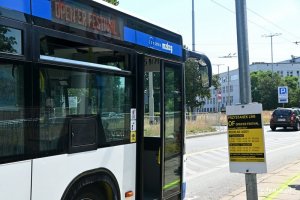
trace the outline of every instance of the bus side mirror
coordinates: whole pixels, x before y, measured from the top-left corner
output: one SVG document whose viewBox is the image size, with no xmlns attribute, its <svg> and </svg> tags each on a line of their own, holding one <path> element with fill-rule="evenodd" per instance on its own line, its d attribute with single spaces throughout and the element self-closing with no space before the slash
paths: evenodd
<svg viewBox="0 0 300 200">
<path fill-rule="evenodd" d="M 209 88 L 211 85 L 211 81 L 209 77 L 210 77 L 209 72 L 209 64 L 204 61 L 206 60 L 202 59 L 199 59 L 201 60 L 197 60 L 198 64 L 201 77 L 201 81 L 203 89 L 204 88 Z"/>
<path fill-rule="evenodd" d="M 212 81 L 212 70 L 211 63 L 207 56 L 206 55 L 197 53 L 192 51 L 186 50 L 185 49 L 185 53 L 186 59 L 192 59 L 197 64 L 201 80 L 201 87 L 203 88 L 207 88 L 211 87 Z"/>
<path fill-rule="evenodd" d="M 211 64 L 209 60 L 206 56 L 202 55 L 201 58 L 196 58 L 195 61 L 197 62 L 199 71 L 201 76 L 201 80 L 202 86 L 203 88 L 207 88 L 211 87 L 212 77 L 212 71 Z"/>
</svg>

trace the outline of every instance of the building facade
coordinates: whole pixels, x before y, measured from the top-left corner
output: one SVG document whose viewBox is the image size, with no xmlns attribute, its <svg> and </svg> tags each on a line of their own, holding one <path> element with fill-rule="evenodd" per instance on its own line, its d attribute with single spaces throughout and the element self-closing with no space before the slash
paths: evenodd
<svg viewBox="0 0 300 200">
<path fill-rule="evenodd" d="M 202 101 L 204 101 L 204 106 L 198 111 L 205 112 L 216 112 L 224 110 L 227 105 L 234 105 L 240 103 L 240 98 L 239 75 L 239 69 L 235 69 L 225 72 L 219 74 L 220 89 L 218 91 L 213 87 L 210 88 L 211 98 L 203 98 Z M 296 58 L 292 56 L 292 59 L 276 63 L 253 63 L 249 66 L 250 72 L 259 71 L 273 71 L 273 73 L 278 73 L 281 77 L 292 76 L 297 76 L 299 81 L 300 71 L 300 57 Z M 300 87 L 300 82 L 298 82 L 298 83 Z"/>
</svg>

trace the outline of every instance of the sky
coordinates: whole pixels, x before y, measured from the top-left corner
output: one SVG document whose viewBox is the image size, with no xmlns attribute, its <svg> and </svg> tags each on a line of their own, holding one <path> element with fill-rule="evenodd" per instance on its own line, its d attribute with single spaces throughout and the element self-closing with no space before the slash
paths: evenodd
<svg viewBox="0 0 300 200">
<path fill-rule="evenodd" d="M 271 37 L 263 37 L 277 33 L 281 35 L 273 37 L 273 62 L 278 62 L 290 59 L 292 55 L 300 58 L 300 0 L 246 0 L 247 10 L 247 21 L 249 56 L 249 64 L 256 62 L 262 62 L 271 63 Z M 238 57 L 226 58 L 220 58 L 232 54 L 238 54 L 237 47 L 236 21 L 235 10 L 235 0 L 194 0 L 195 26 L 195 51 L 205 53 L 211 61 L 214 74 L 221 73 L 227 71 L 227 66 L 231 70 L 238 68 Z M 190 49 L 192 49 L 192 0 L 119 0 L 119 7 L 135 15 L 153 23 L 173 31 L 182 35 L 184 44 Z M 299 41 L 299 45 L 295 44 L 296 41 Z"/>
</svg>

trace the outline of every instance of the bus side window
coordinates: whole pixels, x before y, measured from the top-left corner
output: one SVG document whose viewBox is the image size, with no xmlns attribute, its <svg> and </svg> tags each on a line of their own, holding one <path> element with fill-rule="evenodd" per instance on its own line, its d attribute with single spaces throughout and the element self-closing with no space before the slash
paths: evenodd
<svg viewBox="0 0 300 200">
<path fill-rule="evenodd" d="M 18 65 L 7 62 L 1 60 L 0 65 L 0 90 L 1 88 L 0 98 L 0 159 L 2 163 L 6 158 L 12 158 L 24 155 L 25 153 L 25 143 L 26 141 L 25 132 L 31 128 L 26 126 L 32 124 L 29 120 L 25 121 L 25 112 L 30 111 L 30 108 L 26 111 L 24 103 L 25 102 L 24 91 L 25 86 L 24 79 L 24 69 L 22 65 Z"/>
</svg>

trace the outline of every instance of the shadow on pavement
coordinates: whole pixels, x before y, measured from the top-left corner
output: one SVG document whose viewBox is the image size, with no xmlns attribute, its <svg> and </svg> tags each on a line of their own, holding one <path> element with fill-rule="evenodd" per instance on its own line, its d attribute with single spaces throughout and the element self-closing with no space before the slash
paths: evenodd
<svg viewBox="0 0 300 200">
<path fill-rule="evenodd" d="M 300 190 L 300 185 L 289 185 L 289 187 L 295 189 L 296 190 Z"/>
</svg>

